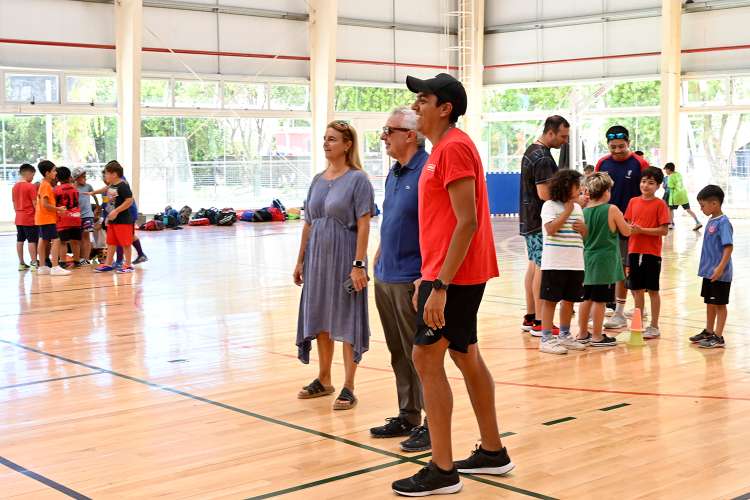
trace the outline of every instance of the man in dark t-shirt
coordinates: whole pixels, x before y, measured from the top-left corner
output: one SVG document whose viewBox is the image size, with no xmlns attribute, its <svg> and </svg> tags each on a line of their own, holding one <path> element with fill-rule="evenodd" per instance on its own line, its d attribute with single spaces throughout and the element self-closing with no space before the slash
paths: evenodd
<svg viewBox="0 0 750 500">
<path fill-rule="evenodd" d="M 631 199 L 641 195 L 640 186 L 641 172 L 650 166 L 643 156 L 635 154 L 630 150 L 629 131 L 623 126 L 615 125 L 607 130 L 606 137 L 610 153 L 599 160 L 594 171 L 608 173 L 614 182 L 611 192 L 610 204 L 616 205 L 624 215 Z M 624 310 L 627 298 L 627 293 L 624 280 L 616 284 L 616 305 L 615 314 L 604 323 L 604 328 L 621 328 L 627 326 L 627 321 Z M 628 239 L 620 237 L 620 250 L 623 266 L 627 267 L 628 251 Z"/>
<path fill-rule="evenodd" d="M 520 224 L 520 234 L 525 237 L 528 258 L 529 262 L 525 278 L 525 286 L 527 311 L 521 327 L 535 336 L 541 336 L 541 320 L 536 318 L 536 312 L 541 313 L 540 287 L 541 280 L 542 233 L 541 210 L 545 200 L 549 199 L 548 181 L 557 172 L 558 167 L 550 152 L 550 148 L 559 148 L 568 142 L 570 125 L 566 119 L 557 115 L 547 117 L 541 137 L 527 148 L 522 160 L 521 169 L 519 218 Z"/>
</svg>

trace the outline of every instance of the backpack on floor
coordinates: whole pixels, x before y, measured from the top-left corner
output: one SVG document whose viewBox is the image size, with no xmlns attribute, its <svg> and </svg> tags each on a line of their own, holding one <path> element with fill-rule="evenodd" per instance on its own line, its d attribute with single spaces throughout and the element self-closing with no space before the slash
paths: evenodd
<svg viewBox="0 0 750 500">
<path fill-rule="evenodd" d="M 220 211 L 217 208 L 213 207 L 206 210 L 206 218 L 208 218 L 211 224 L 214 225 L 217 223 Z"/>
<path fill-rule="evenodd" d="M 205 208 L 201 208 L 191 217 L 194 219 L 200 219 L 207 218 L 207 212 Z"/>
<path fill-rule="evenodd" d="M 208 218 L 194 218 L 189 221 L 188 225 L 191 226 L 205 226 L 210 225 L 210 222 Z"/>
<path fill-rule="evenodd" d="M 157 220 L 151 220 L 140 225 L 138 229 L 145 231 L 159 231 L 164 229 L 164 225 L 161 221 Z"/>
<path fill-rule="evenodd" d="M 174 228 L 180 225 L 180 216 L 178 212 L 170 206 L 167 206 L 164 211 L 162 220 L 166 228 Z"/>
<path fill-rule="evenodd" d="M 236 211 L 232 208 L 225 208 L 221 210 L 220 209 L 217 219 L 216 225 L 223 226 L 232 226 L 237 219 Z"/>
<path fill-rule="evenodd" d="M 186 205 L 179 211 L 179 223 L 182 225 L 186 225 L 189 221 L 192 214 L 192 208 Z"/>
<path fill-rule="evenodd" d="M 252 222 L 254 219 L 254 215 L 255 215 L 254 211 L 250 210 L 244 210 L 240 216 L 240 220 L 243 221 Z"/>
<path fill-rule="evenodd" d="M 268 210 L 270 212 L 271 216 L 271 220 L 277 222 L 286 220 L 286 216 L 284 212 L 282 212 L 279 208 L 275 207 L 269 207 Z"/>
<path fill-rule="evenodd" d="M 278 209 L 285 215 L 286 215 L 287 211 L 285 207 L 279 199 L 274 199 L 272 202 L 272 207 L 274 207 Z"/>
<path fill-rule="evenodd" d="M 253 222 L 269 222 L 273 220 L 271 212 L 266 208 L 262 208 L 254 211 L 254 217 Z"/>
</svg>

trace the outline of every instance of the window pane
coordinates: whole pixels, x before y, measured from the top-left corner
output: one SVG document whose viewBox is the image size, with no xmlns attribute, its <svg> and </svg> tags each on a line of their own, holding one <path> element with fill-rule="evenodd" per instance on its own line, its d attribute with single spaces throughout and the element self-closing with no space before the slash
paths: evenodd
<svg viewBox="0 0 750 500">
<path fill-rule="evenodd" d="M 143 79 L 141 82 L 141 102 L 143 106 L 158 107 L 172 107 L 169 80 L 147 79 Z"/>
<path fill-rule="evenodd" d="M 605 94 L 604 99 L 605 106 L 610 108 L 627 107 L 658 106 L 660 102 L 661 82 L 657 80 L 651 81 L 625 82 L 616 84 Z"/>
<path fill-rule="evenodd" d="M 484 91 L 484 112 L 505 112 L 528 111 L 552 111 L 565 109 L 571 106 L 570 100 L 571 86 L 562 86 L 558 87 L 541 87 L 522 89 L 489 89 Z"/>
<path fill-rule="evenodd" d="M 690 105 L 708 105 L 723 104 L 727 102 L 725 80 L 720 79 L 714 80 L 688 80 L 683 83 L 683 101 Z"/>
<path fill-rule="evenodd" d="M 305 85 L 281 85 L 275 84 L 271 86 L 271 92 L 270 107 L 274 110 L 296 110 L 305 111 L 309 110 L 309 88 Z"/>
<path fill-rule="evenodd" d="M 88 167 L 99 178 L 98 173 L 107 162 L 117 157 L 117 119 L 113 116 L 53 116 L 52 121 L 52 131 L 53 161 L 71 168 L 79 166 Z"/>
<path fill-rule="evenodd" d="M 614 125 L 621 125 L 628 129 L 630 136 L 630 147 L 632 151 L 641 150 L 650 164 L 658 165 L 668 161 L 660 158 L 660 118 L 656 116 L 606 118 L 597 116 L 584 119 L 580 127 L 580 139 L 584 146 L 587 164 L 596 164 L 599 159 L 609 153 L 605 134 L 607 129 Z"/>
<path fill-rule="evenodd" d="M 357 86 L 336 86 L 335 91 L 335 103 L 334 107 L 336 111 L 353 111 L 357 110 Z"/>
<path fill-rule="evenodd" d="M 266 98 L 266 86 L 263 84 L 258 84 L 238 82 L 224 82 L 224 107 L 230 109 L 261 109 L 265 108 Z"/>
<path fill-rule="evenodd" d="M 9 102 L 16 102 L 55 103 L 59 103 L 59 86 L 58 77 L 54 75 L 16 74 L 6 74 L 6 100 Z"/>
<path fill-rule="evenodd" d="M 541 133 L 543 123 L 538 121 L 516 121 L 512 122 L 490 122 L 484 127 L 484 143 L 488 146 L 488 164 L 486 168 L 486 172 L 519 172 L 521 167 L 521 160 L 526 149 Z"/>
<path fill-rule="evenodd" d="M 219 86 L 218 82 L 183 81 L 176 81 L 174 86 L 175 100 L 175 106 L 182 107 L 199 107 L 214 108 L 219 106 Z"/>
<path fill-rule="evenodd" d="M 393 89 L 394 93 L 394 100 L 393 105 L 394 107 L 405 106 L 411 106 L 415 100 L 416 95 L 407 89 Z"/>
<path fill-rule="evenodd" d="M 66 76 L 67 97 L 67 101 L 74 103 L 95 103 L 112 104 L 116 102 L 115 82 L 114 78 L 89 76 Z"/>
<path fill-rule="evenodd" d="M 746 104 L 750 103 L 750 77 L 734 77 L 732 80 L 732 104 Z"/>
<path fill-rule="evenodd" d="M 30 163 L 35 164 L 41 159 L 46 157 L 46 121 L 44 116 L 6 116 L 3 118 L 5 153 L 6 163 L 16 165 L 23 163 Z"/>
</svg>

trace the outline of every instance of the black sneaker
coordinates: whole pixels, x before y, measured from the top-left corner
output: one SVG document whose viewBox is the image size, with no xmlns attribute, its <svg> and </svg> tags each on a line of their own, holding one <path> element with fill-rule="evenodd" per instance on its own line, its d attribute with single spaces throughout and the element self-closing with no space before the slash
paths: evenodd
<svg viewBox="0 0 750 500">
<path fill-rule="evenodd" d="M 468 459 L 454 462 L 455 468 L 461 473 L 485 474 L 502 475 L 506 474 L 513 470 L 515 467 L 508 455 L 506 448 L 502 448 L 497 455 L 490 455 L 478 445 Z"/>
<path fill-rule="evenodd" d="M 605 347 L 616 346 L 617 342 L 615 338 L 606 336 L 608 335 L 604 335 L 600 341 L 591 340 L 590 345 L 594 347 Z"/>
<path fill-rule="evenodd" d="M 723 337 L 718 336 L 714 334 L 711 334 L 710 337 L 699 342 L 699 347 L 704 348 L 725 348 L 725 343 Z"/>
<path fill-rule="evenodd" d="M 417 497 L 444 494 L 452 494 L 461 491 L 463 485 L 460 479 L 458 472 L 455 468 L 449 473 L 442 472 L 431 462 L 413 476 L 393 482 L 392 487 L 394 493 L 404 496 Z"/>
<path fill-rule="evenodd" d="M 382 426 L 376 427 L 370 429 L 371 436 L 375 438 L 384 438 L 401 437 L 410 435 L 415 426 L 406 420 L 399 417 L 386 418 L 386 424 Z"/>
<path fill-rule="evenodd" d="M 690 342 L 695 343 L 700 343 L 701 341 L 709 339 L 713 334 L 708 332 L 704 329 L 702 332 L 689 338 Z"/>
<path fill-rule="evenodd" d="M 400 443 L 401 449 L 406 452 L 417 452 L 431 450 L 431 442 L 428 427 L 426 426 L 417 426 L 412 429 L 409 439 L 406 440 Z"/>
</svg>

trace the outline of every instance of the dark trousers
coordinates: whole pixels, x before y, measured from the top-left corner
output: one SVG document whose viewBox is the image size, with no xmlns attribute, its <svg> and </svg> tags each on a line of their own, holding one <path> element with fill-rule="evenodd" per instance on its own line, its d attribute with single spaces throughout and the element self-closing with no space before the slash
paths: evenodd
<svg viewBox="0 0 750 500">
<path fill-rule="evenodd" d="M 421 384 L 412 360 L 412 352 L 416 331 L 416 314 L 412 305 L 413 284 L 390 284 L 375 280 L 375 300 L 383 328 L 386 342 L 391 355 L 391 365 L 395 375 L 399 406 L 399 416 L 407 420 L 414 425 L 419 425 L 421 421 L 421 412 L 424 407 Z"/>
</svg>

